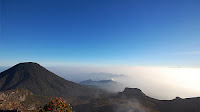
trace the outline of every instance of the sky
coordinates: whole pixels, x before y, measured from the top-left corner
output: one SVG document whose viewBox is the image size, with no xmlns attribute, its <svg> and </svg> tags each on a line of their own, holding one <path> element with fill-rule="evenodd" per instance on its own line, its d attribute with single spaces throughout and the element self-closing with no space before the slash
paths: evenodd
<svg viewBox="0 0 200 112">
<path fill-rule="evenodd" d="M 92 66 L 96 65 L 123 66 L 200 66 L 200 5 L 200 1 L 196 0 L 125 0 L 56 0 L 0 0 L 1 10 L 0 16 L 1 21 L 0 44 L 0 62 L 1 66 L 11 66 L 20 62 L 32 61 L 40 63 L 44 65 L 60 66 L 61 65 L 83 65 Z"/>
<path fill-rule="evenodd" d="M 126 84 L 130 87 L 136 87 L 141 89 L 151 97 L 163 99 L 171 99 L 177 96 L 186 97 L 198 96 L 200 93 L 199 85 L 200 63 L 200 0 L 0 0 L 0 72 L 5 69 L 21 62 L 36 62 L 46 67 L 51 71 L 63 77 L 69 77 L 75 74 L 101 72 L 127 75 L 130 79 L 120 79 L 119 81 Z"/>
</svg>

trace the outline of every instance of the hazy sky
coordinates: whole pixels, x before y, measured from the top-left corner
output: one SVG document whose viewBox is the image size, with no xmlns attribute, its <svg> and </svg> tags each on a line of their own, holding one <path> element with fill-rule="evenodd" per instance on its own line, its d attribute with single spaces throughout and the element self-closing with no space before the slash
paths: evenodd
<svg viewBox="0 0 200 112">
<path fill-rule="evenodd" d="M 7 65 L 11 66 L 20 62 L 31 61 L 37 62 L 46 65 L 119 65 L 125 66 L 128 65 L 133 66 L 137 65 L 142 66 L 146 65 L 151 66 L 200 66 L 200 1 L 198 0 L 0 0 L 1 8 L 0 16 L 1 21 L 0 44 L 0 64 L 5 66 Z"/>
</svg>

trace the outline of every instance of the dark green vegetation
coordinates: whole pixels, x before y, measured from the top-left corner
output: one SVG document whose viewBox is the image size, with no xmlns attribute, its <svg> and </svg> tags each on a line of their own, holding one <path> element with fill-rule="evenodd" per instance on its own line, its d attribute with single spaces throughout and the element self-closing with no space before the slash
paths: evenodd
<svg viewBox="0 0 200 112">
<path fill-rule="evenodd" d="M 182 99 L 178 97 L 172 100 L 164 100 L 166 101 L 154 99 L 145 95 L 140 89 L 134 88 L 127 88 L 122 92 L 117 93 L 113 94 L 105 92 L 91 88 L 84 87 L 80 85 L 66 80 L 58 76 L 36 63 L 28 62 L 30 63 L 24 63 L 18 64 L 11 68 L 1 73 L 0 74 L 0 109 L 7 110 L 32 110 L 36 107 L 43 106 L 53 99 L 55 96 L 64 98 L 64 100 L 68 103 L 72 104 L 73 110 L 76 112 L 200 112 L 200 97 L 192 98 Z M 110 81 L 106 81 L 106 84 L 112 82 Z M 102 84 L 105 84 L 104 80 Z M 98 81 L 94 83 L 99 83 Z"/>
</svg>

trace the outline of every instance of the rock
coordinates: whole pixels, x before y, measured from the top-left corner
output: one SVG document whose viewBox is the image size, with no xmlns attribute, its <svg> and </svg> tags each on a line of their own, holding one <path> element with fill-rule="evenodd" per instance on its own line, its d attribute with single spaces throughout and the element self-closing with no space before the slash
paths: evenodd
<svg viewBox="0 0 200 112">
<path fill-rule="evenodd" d="M 25 102 L 25 100 L 28 95 L 32 95 L 32 93 L 28 91 L 23 91 L 23 90 L 19 92 L 18 90 L 14 90 L 12 91 L 4 91 L 0 93 L 0 110 L 20 110 L 24 108 L 22 105 L 21 105 L 24 100 Z"/>
</svg>

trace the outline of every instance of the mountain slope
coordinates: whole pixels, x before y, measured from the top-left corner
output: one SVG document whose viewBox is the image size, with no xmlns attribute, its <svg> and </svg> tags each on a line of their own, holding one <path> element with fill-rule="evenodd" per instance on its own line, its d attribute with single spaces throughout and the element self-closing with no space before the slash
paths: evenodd
<svg viewBox="0 0 200 112">
<path fill-rule="evenodd" d="M 26 62 L 28 63 L 21 63 L 16 65 L 5 71 L 0 73 L 0 91 L 8 90 L 12 89 L 21 88 L 29 90 L 35 94 L 49 96 L 71 97 L 74 97 L 82 95 L 88 95 L 93 92 L 91 89 L 89 89 L 77 84 L 70 81 L 68 81 L 60 77 L 49 71 L 43 67 L 36 63 L 30 62 Z"/>
</svg>

